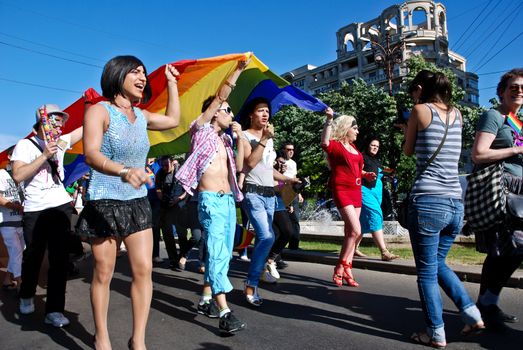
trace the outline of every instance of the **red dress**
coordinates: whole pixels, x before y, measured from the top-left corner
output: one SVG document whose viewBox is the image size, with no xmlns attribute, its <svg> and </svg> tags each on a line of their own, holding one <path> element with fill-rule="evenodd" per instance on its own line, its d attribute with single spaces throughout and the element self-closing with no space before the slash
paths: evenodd
<svg viewBox="0 0 523 350">
<path fill-rule="evenodd" d="M 341 142 L 334 140 L 330 140 L 328 147 L 322 146 L 327 154 L 330 167 L 331 167 L 331 175 L 329 181 L 329 185 L 333 194 L 333 199 L 336 205 L 340 209 L 349 205 L 356 207 L 362 207 L 361 175 L 363 167 L 363 156 L 352 143 L 351 145 L 357 152 L 357 154 L 353 154 L 348 151 Z"/>
</svg>

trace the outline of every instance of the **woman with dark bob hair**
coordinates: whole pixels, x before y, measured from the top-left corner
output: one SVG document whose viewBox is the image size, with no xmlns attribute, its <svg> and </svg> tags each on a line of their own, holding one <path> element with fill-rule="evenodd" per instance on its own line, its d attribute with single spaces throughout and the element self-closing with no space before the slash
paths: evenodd
<svg viewBox="0 0 523 350">
<path fill-rule="evenodd" d="M 446 340 L 443 318 L 443 309 L 440 286 L 457 307 L 466 326 L 461 332 L 467 334 L 481 331 L 484 327 L 479 311 L 457 276 L 446 264 L 445 260 L 457 234 L 461 231 L 464 211 L 458 174 L 458 163 L 461 151 L 462 118 L 459 111 L 451 106 L 452 90 L 450 82 L 443 73 L 437 72 L 431 74 L 421 71 L 425 79 L 415 78 L 409 90 L 416 102 L 405 129 L 404 153 L 408 156 L 416 154 L 416 176 L 411 192 L 408 221 L 410 238 L 415 260 L 419 293 L 427 329 L 413 334 L 411 338 L 414 342 L 437 348 L 445 348 Z"/>
<path fill-rule="evenodd" d="M 502 180 L 509 192 L 518 193 L 523 193 L 523 145 L 520 132 L 513 129 L 508 122 L 509 117 L 516 117 L 523 103 L 523 68 L 513 69 L 502 76 L 497 88 L 497 94 L 500 100 L 499 106 L 491 109 L 482 114 L 477 124 L 475 140 L 472 151 L 472 160 L 479 169 L 497 162 L 504 162 Z M 505 314 L 498 306 L 499 296 L 503 287 L 510 277 L 523 261 L 523 242 L 508 245 L 512 249 L 503 249 L 504 243 L 503 238 L 512 235 L 503 235 L 504 227 L 493 232 L 476 233 L 477 249 L 487 253 L 483 266 L 479 296 L 477 304 L 488 328 L 496 330 L 502 330 L 506 329 L 505 322 L 514 323 L 518 321 L 517 316 Z M 483 240 L 483 244 L 478 245 Z"/>
<path fill-rule="evenodd" d="M 95 328 L 94 344 L 96 349 L 111 349 L 107 323 L 107 318 L 111 281 L 115 265 L 117 240 L 121 238 L 126 245 L 132 272 L 131 294 L 133 321 L 133 330 L 128 346 L 134 349 L 145 349 L 145 332 L 152 295 L 152 218 L 145 183 L 150 181 L 144 169 L 150 146 L 146 130 L 164 130 L 173 128 L 179 125 L 180 110 L 177 83 L 178 72 L 171 64 L 165 66 L 165 76 L 168 94 L 167 108 L 164 115 L 148 112 L 135 106 L 146 101 L 152 96 L 144 64 L 134 56 L 118 56 L 107 62 L 102 73 L 101 83 L 104 97 L 108 99 L 89 108 L 85 114 L 83 143 L 86 163 L 91 166 L 90 180 L 86 197 L 87 203 L 81 214 L 77 227 L 78 234 L 90 239 L 93 256 L 93 275 L 91 285 L 91 299 Z"/>
</svg>

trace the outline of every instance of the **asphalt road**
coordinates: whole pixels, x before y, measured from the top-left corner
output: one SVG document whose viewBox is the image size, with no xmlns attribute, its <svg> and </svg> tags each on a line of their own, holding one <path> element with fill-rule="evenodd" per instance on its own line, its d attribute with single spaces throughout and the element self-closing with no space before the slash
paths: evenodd
<svg viewBox="0 0 523 350">
<path fill-rule="evenodd" d="M 338 288 L 331 282 L 332 266 L 293 261 L 288 268 L 282 271 L 282 278 L 277 285 L 262 285 L 260 292 L 266 303 L 256 310 L 247 305 L 243 298 L 242 289 L 248 263 L 234 259 L 230 274 L 235 290 L 229 294 L 229 302 L 236 315 L 247 324 L 246 329 L 233 336 L 222 337 L 218 331 L 218 321 L 195 313 L 203 276 L 195 273 L 195 262 L 188 262 L 188 271 L 172 271 L 160 266 L 153 271 L 154 291 L 147 332 L 148 349 L 276 349 L 280 350 L 291 349 L 421 349 L 409 341 L 409 335 L 414 331 L 422 330 L 424 325 L 414 276 L 354 269 L 355 276 L 361 286 L 357 288 Z M 69 281 L 66 308 L 71 325 L 63 329 L 56 329 L 43 323 L 43 290 L 39 289 L 36 299 L 36 313 L 23 317 L 17 313 L 17 300 L 13 294 L 0 291 L 0 349 L 89 349 L 92 345 L 93 324 L 89 300 L 90 260 L 82 261 L 80 276 Z M 461 336 L 459 332 L 463 326 L 455 307 L 445 297 L 445 315 L 448 349 L 521 349 L 523 342 L 523 322 L 511 325 L 512 329 L 502 335 L 487 333 L 469 338 Z M 109 318 L 113 349 L 125 349 L 131 330 L 131 313 L 129 293 L 130 275 L 126 256 L 119 259 L 112 284 Z M 502 295 L 501 308 L 516 314 L 523 320 L 523 290 L 507 288 Z M 475 300 L 480 285 L 466 282 L 466 286 Z"/>
</svg>

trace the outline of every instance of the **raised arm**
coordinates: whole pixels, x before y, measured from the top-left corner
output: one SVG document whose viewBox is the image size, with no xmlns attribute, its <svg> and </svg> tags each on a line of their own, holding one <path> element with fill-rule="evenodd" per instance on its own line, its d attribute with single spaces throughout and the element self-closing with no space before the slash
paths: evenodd
<svg viewBox="0 0 523 350">
<path fill-rule="evenodd" d="M 227 100 L 233 89 L 238 78 L 242 72 L 248 65 L 250 62 L 250 52 L 248 60 L 243 60 L 238 62 L 237 67 L 225 80 L 218 91 L 214 99 L 209 106 L 197 119 L 198 125 L 202 125 L 211 121 L 211 120 L 223 102 Z"/>
<path fill-rule="evenodd" d="M 328 147 L 330 142 L 330 138 L 332 130 L 332 125 L 334 113 L 332 109 L 333 108 L 328 107 L 325 111 L 326 116 L 326 120 L 324 124 L 321 136 L 321 143 L 324 147 Z"/>
<path fill-rule="evenodd" d="M 72 147 L 74 145 L 82 139 L 83 135 L 83 126 L 82 126 L 78 128 L 69 133 L 70 137 L 70 143 Z"/>
<path fill-rule="evenodd" d="M 119 176 L 125 182 L 129 182 L 133 187 L 138 188 L 146 182 L 153 181 L 148 177 L 143 168 L 131 168 L 119 163 L 112 161 L 100 152 L 104 132 L 107 128 L 109 123 L 109 116 L 107 111 L 102 105 L 94 105 L 87 110 L 84 122 L 84 127 L 83 140 L 85 159 L 87 164 L 97 171 L 108 175 Z"/>
<path fill-rule="evenodd" d="M 177 82 L 177 78 L 180 74 L 173 65 L 167 64 L 165 67 L 165 74 L 167 81 L 168 100 L 165 115 L 154 113 L 144 110 L 143 111 L 148 123 L 148 130 L 164 130 L 174 128 L 179 125 L 180 117 L 180 106 Z"/>
</svg>

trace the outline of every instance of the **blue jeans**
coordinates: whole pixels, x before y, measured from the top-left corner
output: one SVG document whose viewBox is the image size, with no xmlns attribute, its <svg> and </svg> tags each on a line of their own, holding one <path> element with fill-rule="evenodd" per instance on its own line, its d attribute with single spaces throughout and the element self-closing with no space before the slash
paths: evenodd
<svg viewBox="0 0 523 350">
<path fill-rule="evenodd" d="M 204 238 L 206 243 L 207 251 L 205 259 L 205 267 L 204 282 L 209 283 L 213 294 L 226 293 L 231 291 L 233 287 L 228 278 L 229 265 L 232 255 L 236 225 L 236 210 L 234 197 L 232 193 L 223 194 L 212 192 L 203 191 L 198 194 L 199 201 L 198 206 L 199 220 L 205 233 Z"/>
<path fill-rule="evenodd" d="M 260 276 L 264 269 L 269 252 L 275 240 L 275 235 L 272 226 L 275 205 L 276 201 L 275 196 L 267 197 L 254 193 L 246 193 L 244 201 L 242 203 L 255 232 L 255 243 L 247 278 L 246 285 L 253 287 L 258 287 Z"/>
<path fill-rule="evenodd" d="M 454 241 L 462 226 L 464 208 L 461 199 L 426 196 L 413 196 L 409 210 L 409 231 L 418 277 L 417 282 L 422 306 L 427 326 L 427 333 L 435 342 L 445 342 L 444 324 L 442 316 L 443 312 L 442 300 L 439 288 L 440 286 L 460 311 L 463 321 L 470 326 L 481 320 L 480 313 L 457 276 L 445 263 L 446 257 Z"/>
</svg>

